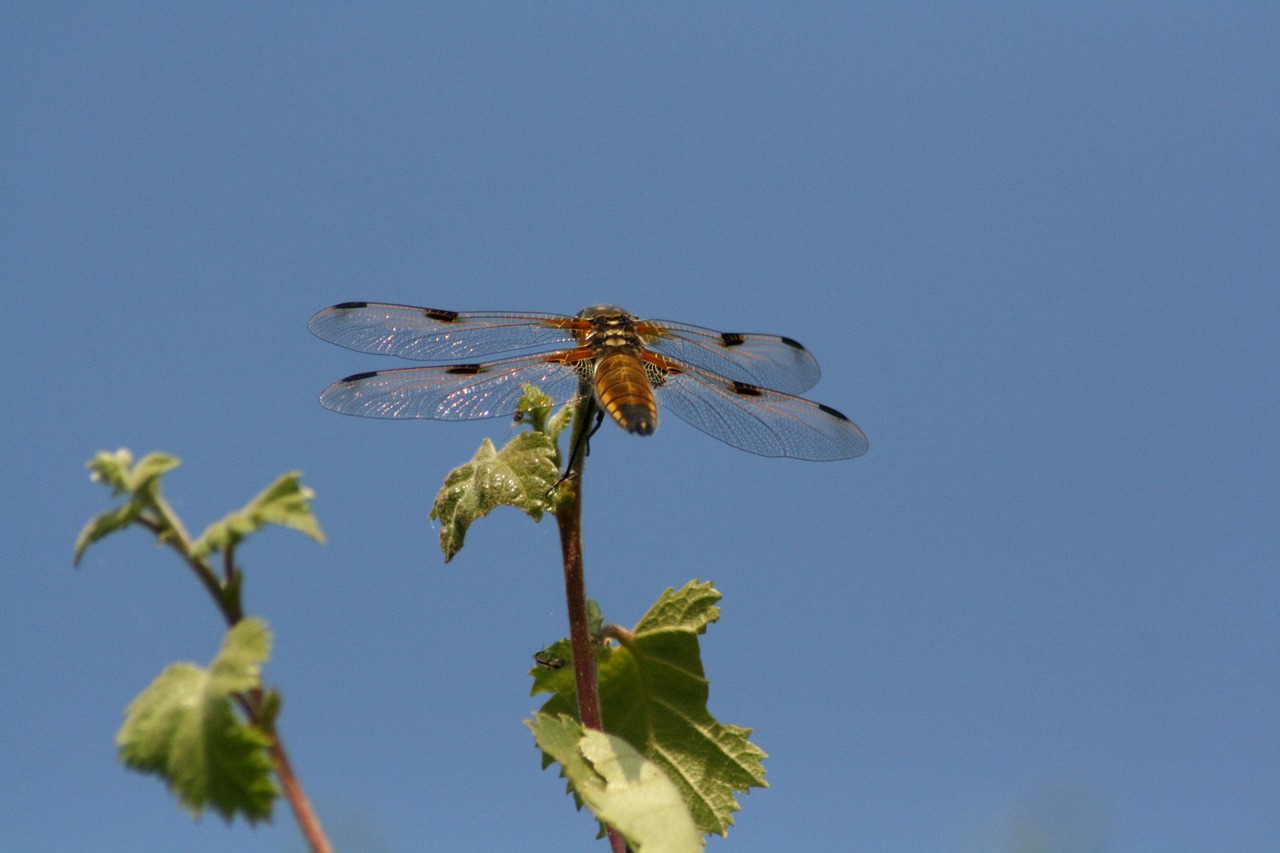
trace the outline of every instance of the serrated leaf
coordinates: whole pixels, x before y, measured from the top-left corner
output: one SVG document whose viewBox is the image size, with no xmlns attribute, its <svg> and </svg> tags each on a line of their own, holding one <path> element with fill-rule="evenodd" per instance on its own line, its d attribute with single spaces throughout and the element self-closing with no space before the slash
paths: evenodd
<svg viewBox="0 0 1280 853">
<path fill-rule="evenodd" d="M 180 464 L 178 459 L 168 454 L 155 452 L 146 455 L 135 466 L 131 452 L 123 447 L 115 452 L 100 451 L 86 466 L 90 471 L 90 479 L 110 486 L 114 494 L 127 494 L 130 498 L 127 502 L 97 515 L 86 524 L 77 538 L 73 552 L 73 564 L 78 564 L 84 553 L 90 545 L 131 524 L 153 503 L 159 477 Z"/>
<path fill-rule="evenodd" d="M 700 659 L 698 637 L 719 615 L 719 593 L 708 583 L 691 582 L 677 592 L 668 588 L 637 625 L 621 648 L 601 647 L 598 664 L 600 694 L 605 731 L 622 738 L 655 763 L 679 786 L 700 831 L 725 835 L 739 806 L 734 794 L 766 785 L 762 760 L 767 755 L 747 739 L 751 730 L 718 722 L 707 710 L 708 687 Z M 563 670 L 535 672 L 533 692 L 553 692 L 540 711 L 545 714 L 576 713 L 576 695 L 570 667 Z M 569 642 L 563 639 L 547 650 L 560 655 Z"/>
<path fill-rule="evenodd" d="M 260 686 L 260 667 L 269 654 L 271 638 L 264 621 L 248 617 L 227 631 L 221 650 L 207 670 L 191 663 L 172 664 L 130 704 L 116 740 L 122 762 L 135 770 L 160 776 L 194 818 L 210 807 L 229 822 L 237 813 L 252 822 L 270 817 L 272 805 L 279 792 L 271 778 L 273 767 L 268 751 L 272 741 L 267 733 L 242 721 L 235 712 L 231 695 Z"/>
<path fill-rule="evenodd" d="M 450 472 L 435 500 L 428 518 L 441 520 L 440 542 L 446 563 L 463 547 L 466 533 L 471 523 L 499 506 L 512 506 L 522 510 L 537 522 L 550 507 L 550 493 L 558 479 L 555 444 L 542 432 L 519 432 L 498 452 L 490 439 L 485 439 L 472 460 Z"/>
<path fill-rule="evenodd" d="M 677 787 L 655 763 L 647 759 L 619 737 L 585 729 L 571 716 L 538 714 L 534 720 L 526 721 L 540 747 L 559 762 L 570 784 L 596 817 L 621 833 L 634 853 L 697 853 L 703 849 L 702 837 Z"/>
<path fill-rule="evenodd" d="M 192 545 L 193 556 L 200 557 L 232 547 L 248 535 L 270 524 L 293 528 L 322 544 L 326 539 L 310 507 L 310 502 L 315 496 L 313 491 L 301 484 L 299 472 L 289 472 L 280 477 L 241 509 L 210 525 Z"/>
</svg>

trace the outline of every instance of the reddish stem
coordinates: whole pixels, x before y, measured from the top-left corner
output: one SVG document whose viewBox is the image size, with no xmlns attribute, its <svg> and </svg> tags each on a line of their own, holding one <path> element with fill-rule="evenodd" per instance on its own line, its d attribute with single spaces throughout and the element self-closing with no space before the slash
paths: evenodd
<svg viewBox="0 0 1280 853">
<path fill-rule="evenodd" d="M 289 803 L 301 831 L 312 853 L 335 853 L 325 834 L 322 825 L 293 770 L 273 719 L 266 720 L 263 713 L 264 691 L 260 687 L 235 696 L 247 718 L 255 725 L 264 729 L 271 738 L 269 752 L 275 765 L 274 771 L 281 784 L 284 796 Z"/>
<path fill-rule="evenodd" d="M 581 541 L 579 490 L 582 482 L 578 479 L 567 486 L 573 490 L 573 495 L 562 503 L 556 515 L 561 538 L 567 606 L 570 628 L 570 638 L 581 723 L 587 728 L 604 731 L 598 689 L 595 649 L 590 634 Z"/>
<path fill-rule="evenodd" d="M 578 442 L 585 442 L 585 431 L 591 419 L 594 399 L 589 395 L 576 412 L 569 463 L 566 469 L 562 486 L 565 493 L 555 513 L 561 540 L 571 645 L 580 720 L 584 727 L 599 731 L 604 731 L 598 687 L 596 650 L 590 632 L 581 537 L 581 495 L 585 450 Z M 613 827 L 605 826 L 613 853 L 627 853 L 626 841 Z"/>
<path fill-rule="evenodd" d="M 325 834 L 320 822 L 301 786 L 294 774 L 281 740 L 274 731 L 270 751 L 275 764 L 275 772 L 281 783 L 285 795 L 290 804 L 301 831 L 313 853 L 333 853 L 333 849 Z"/>
</svg>

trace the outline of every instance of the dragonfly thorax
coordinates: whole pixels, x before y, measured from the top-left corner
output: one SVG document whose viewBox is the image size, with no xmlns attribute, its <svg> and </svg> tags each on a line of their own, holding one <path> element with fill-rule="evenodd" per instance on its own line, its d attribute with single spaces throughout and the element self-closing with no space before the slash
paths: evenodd
<svg viewBox="0 0 1280 853">
<path fill-rule="evenodd" d="M 602 305 L 584 309 L 578 316 L 589 321 L 590 326 L 578 332 L 581 344 L 592 349 L 598 355 L 607 352 L 628 349 L 638 352 L 642 344 L 636 329 L 637 318 L 624 310 L 613 306 Z"/>
</svg>

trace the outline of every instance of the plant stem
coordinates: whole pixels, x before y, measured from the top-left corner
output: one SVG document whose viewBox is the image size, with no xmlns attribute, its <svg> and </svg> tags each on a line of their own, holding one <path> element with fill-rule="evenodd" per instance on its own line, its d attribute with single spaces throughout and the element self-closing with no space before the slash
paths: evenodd
<svg viewBox="0 0 1280 853">
<path fill-rule="evenodd" d="M 172 547 L 188 565 L 214 600 L 229 627 L 236 625 L 243 617 L 239 583 L 231 546 L 224 553 L 225 583 L 220 581 L 208 562 L 192 553 L 192 541 L 177 515 L 157 491 L 152 497 L 152 506 L 159 519 L 139 515 L 138 522 Z M 321 824 L 293 771 L 280 737 L 272 722 L 270 728 L 271 745 L 269 750 L 275 766 L 275 772 L 301 831 L 313 853 L 333 853 L 333 849 L 325 834 Z M 241 706 L 252 723 L 260 725 L 261 691 L 256 690 L 247 695 L 240 695 Z"/>
<path fill-rule="evenodd" d="M 321 824 L 293 771 L 278 733 L 273 731 L 270 752 L 275 764 L 275 771 L 301 830 L 313 853 L 333 853 L 333 849 L 325 834 Z"/>
<path fill-rule="evenodd" d="M 584 727 L 599 731 L 604 731 L 598 687 L 596 651 L 590 632 L 581 536 L 581 500 L 586 449 L 580 442 L 586 442 L 594 408 L 594 396 L 589 389 L 584 388 L 583 402 L 579 403 L 574 413 L 574 424 L 570 441 L 570 456 L 563 478 L 564 495 L 555 512 L 561 540 L 571 645 L 580 720 Z M 605 825 L 613 853 L 627 853 L 627 843 L 614 827 Z"/>
<path fill-rule="evenodd" d="M 581 539 L 581 497 L 585 452 L 575 452 L 571 449 L 569 463 L 564 474 L 563 488 L 565 493 L 555 513 L 561 540 L 570 635 L 580 720 L 585 727 L 602 731 L 603 727 L 596 671 L 596 655 L 590 634 Z M 576 449 L 589 422 L 594 397 L 587 396 L 574 413 L 571 447 Z"/>
<path fill-rule="evenodd" d="M 136 519 L 138 523 L 157 536 L 161 543 L 169 545 L 189 567 L 214 601 L 229 626 L 236 624 L 242 617 L 238 600 L 230 602 L 222 584 L 215 573 L 205 560 L 193 556 L 191 552 L 191 541 L 177 517 L 163 501 L 153 505 L 160 520 L 141 515 Z"/>
</svg>

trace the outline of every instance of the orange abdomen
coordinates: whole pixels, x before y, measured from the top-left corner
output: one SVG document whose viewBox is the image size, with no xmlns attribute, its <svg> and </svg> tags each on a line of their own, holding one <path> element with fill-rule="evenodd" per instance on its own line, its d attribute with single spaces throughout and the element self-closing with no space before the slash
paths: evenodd
<svg viewBox="0 0 1280 853">
<path fill-rule="evenodd" d="M 594 379 L 596 396 L 603 409 L 626 431 L 642 435 L 652 434 L 657 426 L 657 405 L 653 390 L 640 359 L 631 352 L 611 352 L 600 357 L 595 369 Z"/>
</svg>

